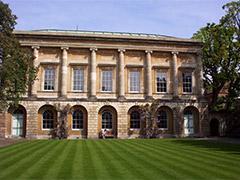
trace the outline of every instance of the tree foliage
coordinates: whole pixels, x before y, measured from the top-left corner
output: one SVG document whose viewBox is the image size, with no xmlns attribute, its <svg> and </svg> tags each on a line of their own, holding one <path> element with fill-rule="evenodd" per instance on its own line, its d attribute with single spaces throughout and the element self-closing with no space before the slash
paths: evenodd
<svg viewBox="0 0 240 180">
<path fill-rule="evenodd" d="M 17 17 L 12 14 L 11 10 L 8 5 L 0 1 L 0 49 L 1 53 L 0 66 L 0 78 L 1 82 L 0 87 L 0 109 L 2 109 L 10 104 L 14 105 L 18 103 L 21 98 L 27 91 L 30 84 L 35 78 L 35 74 L 36 70 L 33 66 L 32 59 L 33 61 L 32 53 L 28 51 L 21 48 L 19 42 L 15 37 L 13 33 L 14 27 L 16 25 L 16 21 Z"/>
<path fill-rule="evenodd" d="M 240 1 L 232 2 L 225 5 L 223 7 L 226 11 L 226 15 L 221 18 L 219 24 L 207 24 L 207 26 L 202 28 L 196 33 L 194 34 L 193 38 L 200 39 L 203 43 L 203 63 L 204 79 L 205 87 L 208 92 L 212 93 L 212 98 L 209 106 L 210 110 L 216 110 L 222 108 L 226 110 L 230 110 L 234 106 L 235 98 L 240 95 L 240 41 L 239 25 L 240 5 Z M 220 97 L 219 95 L 221 91 L 224 87 L 228 87 L 228 94 L 224 97 Z"/>
<path fill-rule="evenodd" d="M 145 127 L 141 127 L 140 134 L 141 137 L 144 138 L 154 138 L 157 136 L 158 132 L 157 122 L 156 115 L 158 108 L 161 102 L 157 99 L 152 102 L 151 105 L 147 104 L 143 105 L 139 107 L 141 122 L 142 125 L 143 123 Z"/>
</svg>

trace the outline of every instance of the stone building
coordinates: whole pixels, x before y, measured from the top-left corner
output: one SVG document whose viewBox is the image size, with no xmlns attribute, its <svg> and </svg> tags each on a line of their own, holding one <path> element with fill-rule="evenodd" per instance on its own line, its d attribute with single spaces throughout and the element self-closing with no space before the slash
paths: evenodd
<svg viewBox="0 0 240 180">
<path fill-rule="evenodd" d="M 201 54 L 201 42 L 195 40 L 150 34 L 122 33 L 79 31 L 45 30 L 37 31 L 15 31 L 15 35 L 19 40 L 23 48 L 31 48 L 34 56 L 34 64 L 38 69 L 37 78 L 34 83 L 29 89 L 29 93 L 23 98 L 18 109 L 9 108 L 7 112 L 0 115 L 0 135 L 7 137 L 23 136 L 29 138 L 49 138 L 49 131 L 56 126 L 56 122 L 60 119 L 60 112 L 67 108 L 67 122 L 69 138 L 98 138 L 101 131 L 105 129 L 116 138 L 129 138 L 139 136 L 140 130 L 144 128 L 144 123 L 140 122 L 140 115 L 138 107 L 147 103 L 151 104 L 156 99 L 161 100 L 156 115 L 156 119 L 159 136 L 204 136 L 208 134 L 208 123 L 203 116 L 206 109 L 206 102 L 203 97 L 203 92 Z"/>
</svg>

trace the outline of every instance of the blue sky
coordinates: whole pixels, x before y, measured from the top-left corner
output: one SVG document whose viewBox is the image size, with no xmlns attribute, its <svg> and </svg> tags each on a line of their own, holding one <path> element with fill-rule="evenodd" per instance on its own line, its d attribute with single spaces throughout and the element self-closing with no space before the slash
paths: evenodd
<svg viewBox="0 0 240 180">
<path fill-rule="evenodd" d="M 78 29 L 85 30 L 128 32 L 136 32 L 161 34 L 179 37 L 184 37 L 189 38 L 201 27 L 205 26 L 209 22 L 218 22 L 219 19 L 224 13 L 222 6 L 231 0 L 3 0 L 3 2 L 8 3 L 14 14 L 18 17 L 16 29 L 21 30 L 46 29 L 66 29 L 75 30 L 78 26 Z"/>
</svg>

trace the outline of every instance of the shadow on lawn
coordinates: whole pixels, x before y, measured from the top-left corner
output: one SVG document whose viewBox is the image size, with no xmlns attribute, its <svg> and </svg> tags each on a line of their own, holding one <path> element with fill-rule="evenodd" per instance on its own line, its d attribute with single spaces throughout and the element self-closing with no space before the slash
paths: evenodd
<svg viewBox="0 0 240 180">
<path fill-rule="evenodd" d="M 179 139 L 177 140 L 173 140 L 172 142 L 186 146 L 193 146 L 198 148 L 202 148 L 206 150 L 210 150 L 217 151 L 225 152 L 229 154 L 233 154 L 239 156 L 240 158 L 240 144 L 235 144 L 225 143 L 218 140 L 208 140 L 190 139 Z"/>
</svg>

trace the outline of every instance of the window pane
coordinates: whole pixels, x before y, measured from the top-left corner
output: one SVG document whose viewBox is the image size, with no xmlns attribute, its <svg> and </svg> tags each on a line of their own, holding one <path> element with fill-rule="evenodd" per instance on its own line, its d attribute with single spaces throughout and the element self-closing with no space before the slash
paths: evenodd
<svg viewBox="0 0 240 180">
<path fill-rule="evenodd" d="M 54 90 L 55 82 L 55 69 L 51 68 L 46 68 L 45 71 L 44 86 L 44 90 Z"/>
<path fill-rule="evenodd" d="M 137 111 L 133 111 L 130 116 L 130 128 L 135 129 L 140 129 L 140 113 Z"/>
<path fill-rule="evenodd" d="M 79 110 L 77 110 L 73 112 L 72 117 L 72 129 L 83 129 L 83 112 Z"/>
<path fill-rule="evenodd" d="M 183 92 L 191 93 L 192 91 L 192 74 L 190 73 L 183 73 Z"/>
<path fill-rule="evenodd" d="M 84 85 L 84 70 L 80 68 L 75 68 L 73 71 L 73 90 L 76 90 L 83 91 Z"/>
<path fill-rule="evenodd" d="M 167 92 L 167 80 L 166 76 L 167 77 L 165 72 L 157 72 L 157 80 L 156 78 L 157 86 L 157 92 Z"/>
<path fill-rule="evenodd" d="M 111 113 L 106 111 L 107 112 L 103 112 L 102 115 L 102 129 L 112 129 L 112 114 Z"/>
<path fill-rule="evenodd" d="M 42 115 L 43 121 L 43 129 L 52 129 L 54 126 L 54 116 L 52 111 L 48 110 L 44 111 Z"/>
<path fill-rule="evenodd" d="M 160 110 L 158 113 L 157 122 L 158 128 L 162 128 L 167 129 L 167 119 L 168 121 L 167 112 L 166 111 Z"/>
<path fill-rule="evenodd" d="M 102 91 L 112 91 L 112 71 L 108 71 L 104 70 L 103 72 L 102 70 Z"/>
<path fill-rule="evenodd" d="M 140 72 L 138 71 L 130 71 L 130 78 L 129 76 L 130 84 L 130 91 L 139 92 L 140 92 Z"/>
</svg>

